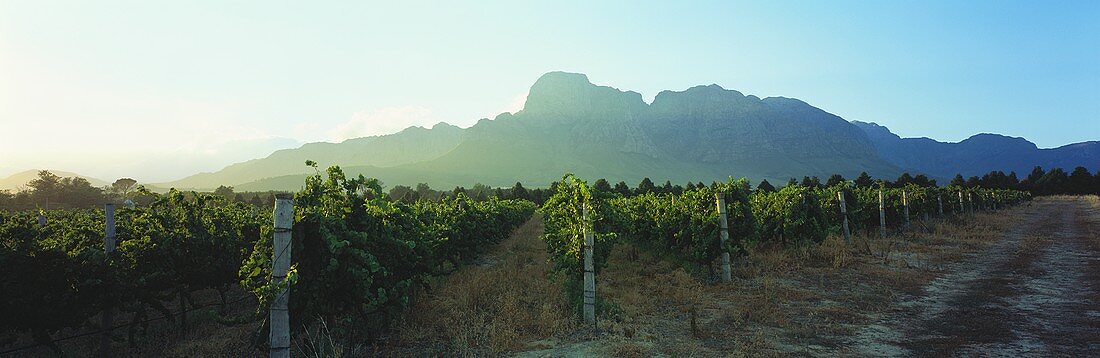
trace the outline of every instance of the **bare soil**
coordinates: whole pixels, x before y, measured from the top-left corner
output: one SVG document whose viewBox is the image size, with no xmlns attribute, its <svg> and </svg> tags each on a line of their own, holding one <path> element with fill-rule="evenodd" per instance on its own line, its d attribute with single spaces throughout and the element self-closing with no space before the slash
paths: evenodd
<svg viewBox="0 0 1100 358">
<path fill-rule="evenodd" d="M 981 356 L 1094 356 L 1100 352 L 1100 242 L 1094 230 L 1100 227 L 1100 212 L 1095 199 L 1073 198 L 1037 200 L 1033 207 L 1015 214 L 1016 225 L 1000 242 L 965 261 L 952 266 L 947 273 L 926 285 L 921 295 L 901 300 L 879 320 L 860 331 L 848 352 L 860 355 Z"/>
</svg>

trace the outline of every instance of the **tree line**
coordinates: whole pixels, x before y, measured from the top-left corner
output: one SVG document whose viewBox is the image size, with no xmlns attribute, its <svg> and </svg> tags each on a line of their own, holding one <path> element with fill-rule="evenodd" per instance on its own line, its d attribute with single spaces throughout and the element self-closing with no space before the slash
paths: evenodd
<svg viewBox="0 0 1100 358">
<path fill-rule="evenodd" d="M 152 201 L 137 194 L 138 181 L 128 178 L 122 178 L 105 187 L 95 187 L 81 177 L 62 178 L 44 169 L 21 190 L 14 192 L 0 189 L 0 209 L 13 210 L 92 208 L 107 202 L 121 202 L 128 199 L 138 203 Z M 984 175 L 967 177 L 958 174 L 947 184 L 960 187 L 1022 190 L 1035 195 L 1068 195 L 1100 194 L 1100 171 L 1093 173 L 1081 165 L 1067 173 L 1063 168 L 1053 168 L 1048 171 L 1037 166 L 1021 180 L 1015 172 L 992 171 Z M 462 194 L 477 202 L 492 198 L 529 200 L 541 206 L 552 194 L 559 182 L 553 182 L 549 188 L 527 188 L 518 182 L 511 187 L 494 187 L 479 183 L 469 188 L 459 186 L 449 190 L 432 189 L 427 183 L 420 183 L 415 186 L 395 185 L 386 193 L 392 200 L 412 203 L 423 200 L 436 202 Z M 697 188 L 711 187 L 717 183 L 689 182 L 684 185 L 674 184 L 669 180 L 658 186 L 648 176 L 632 187 L 622 180 L 612 185 L 607 179 L 597 179 L 591 187 L 595 190 L 627 196 L 669 193 L 678 195 Z M 851 181 L 856 187 L 882 186 L 886 188 L 899 188 L 911 184 L 923 187 L 938 187 L 937 181 L 923 174 L 913 175 L 907 172 L 894 179 L 872 177 L 865 171 Z M 235 202 L 248 203 L 261 208 L 270 208 L 276 195 L 285 191 L 235 192 L 232 186 L 222 185 L 212 192 Z M 756 191 L 773 192 L 787 186 L 797 184 L 808 188 L 829 187 L 849 180 L 840 174 L 833 174 L 823 181 L 817 176 L 805 176 L 800 180 L 791 177 L 785 184 L 777 186 L 764 179 L 756 185 Z"/>
</svg>

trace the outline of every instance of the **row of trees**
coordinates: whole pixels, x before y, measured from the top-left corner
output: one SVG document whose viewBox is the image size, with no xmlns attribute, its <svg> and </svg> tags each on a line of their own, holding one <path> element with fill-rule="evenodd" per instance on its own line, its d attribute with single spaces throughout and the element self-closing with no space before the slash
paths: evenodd
<svg viewBox="0 0 1100 358">
<path fill-rule="evenodd" d="M 26 187 L 14 193 L 0 190 L 0 208 L 9 210 L 91 208 L 106 202 L 120 202 L 128 198 L 138 202 L 143 200 L 136 195 L 137 181 L 124 177 L 103 188 L 93 186 L 87 180 L 77 177 L 62 178 L 48 171 L 40 171 L 37 178 L 28 183 Z M 966 178 L 958 173 L 948 185 L 972 188 L 978 187 L 1027 191 L 1035 195 L 1076 194 L 1100 194 L 1100 171 L 1094 174 L 1081 165 L 1068 173 L 1060 167 L 1047 171 L 1037 166 L 1024 179 L 1019 179 L 1015 172 L 992 171 L 984 175 Z M 528 189 L 518 182 L 510 188 L 494 187 L 479 183 L 470 188 L 458 186 L 451 190 L 435 190 L 425 183 L 419 183 L 415 187 L 396 185 L 387 192 L 390 199 L 410 203 L 424 200 L 437 202 L 445 198 L 453 198 L 461 194 L 479 202 L 492 198 L 530 200 L 541 206 L 554 192 L 557 182 L 546 188 Z M 659 186 L 649 178 L 645 178 L 632 188 L 624 180 L 612 185 L 607 179 L 597 179 L 592 186 L 594 190 L 626 196 L 668 193 L 678 195 L 696 188 L 712 186 L 699 182 L 682 185 L 666 181 Z M 937 181 L 923 174 L 911 175 L 907 171 L 894 180 L 873 177 L 864 172 L 851 181 L 857 187 L 883 186 L 887 188 L 900 188 L 911 184 L 922 187 L 938 187 Z M 270 208 L 278 191 L 236 193 L 232 187 L 223 185 L 212 192 L 233 201 L 265 208 Z M 755 188 L 760 191 L 771 192 L 796 184 L 809 188 L 830 187 L 848 180 L 840 174 L 834 174 L 822 181 L 818 176 L 805 176 L 800 180 L 791 177 L 785 185 L 777 186 L 767 180 L 761 181 Z"/>
<path fill-rule="evenodd" d="M 38 172 L 38 176 L 20 190 L 15 192 L 0 189 L 0 209 L 17 210 L 23 210 L 39 208 L 44 209 L 61 209 L 90 208 L 109 201 L 114 201 L 124 198 L 136 189 L 136 181 L 129 178 L 119 179 L 110 185 L 102 188 L 93 186 L 88 180 L 80 177 L 60 177 L 48 171 L 44 170 Z"/>
</svg>

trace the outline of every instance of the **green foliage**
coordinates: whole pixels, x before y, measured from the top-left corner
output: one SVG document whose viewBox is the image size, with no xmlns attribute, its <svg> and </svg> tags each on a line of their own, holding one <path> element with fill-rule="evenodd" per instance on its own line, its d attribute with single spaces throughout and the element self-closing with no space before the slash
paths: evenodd
<svg viewBox="0 0 1100 358">
<path fill-rule="evenodd" d="M 483 248 L 503 239 L 534 212 L 534 204 L 527 201 L 490 199 L 477 202 L 460 193 L 439 202 L 419 201 L 413 204 L 390 200 L 376 180 L 362 177 L 347 178 L 339 167 L 330 167 L 323 176 L 320 172 L 307 178 L 305 188 L 295 196 L 295 222 L 292 234 L 292 250 L 296 276 L 291 286 L 294 298 L 290 302 L 291 317 L 297 323 L 321 317 L 333 322 L 356 323 L 360 334 L 376 334 L 409 303 L 410 296 L 432 275 L 439 274 L 444 266 L 454 267 L 470 260 Z M 270 269 L 273 252 L 270 235 L 264 235 L 240 271 L 242 284 L 253 291 L 264 304 L 279 290 L 270 283 Z"/>
<path fill-rule="evenodd" d="M 85 325 L 90 317 L 108 305 L 142 318 L 149 307 L 165 312 L 162 302 L 173 294 L 186 294 L 194 290 L 210 288 L 222 290 L 237 282 L 236 273 L 247 250 L 258 237 L 260 225 L 268 220 L 248 206 L 229 203 L 222 198 L 209 195 L 172 191 L 162 196 L 144 193 L 155 198 L 150 205 L 136 208 L 118 208 L 116 215 L 117 249 L 112 255 L 104 255 L 104 212 L 100 210 L 48 211 L 46 225 L 38 227 L 37 212 L 22 212 L 0 216 L 0 264 L 8 270 L 0 278 L 0 291 L 5 292 L 0 308 L 7 319 L 0 323 L 0 331 L 30 332 L 43 343 L 49 342 L 49 334 L 64 328 L 76 328 Z"/>
<path fill-rule="evenodd" d="M 788 185 L 775 192 L 769 193 L 759 193 L 751 197 L 750 202 L 762 242 L 778 242 L 784 244 L 793 242 L 806 241 L 820 243 L 826 236 L 828 227 L 817 196 L 813 189 L 800 185 Z"/>
</svg>

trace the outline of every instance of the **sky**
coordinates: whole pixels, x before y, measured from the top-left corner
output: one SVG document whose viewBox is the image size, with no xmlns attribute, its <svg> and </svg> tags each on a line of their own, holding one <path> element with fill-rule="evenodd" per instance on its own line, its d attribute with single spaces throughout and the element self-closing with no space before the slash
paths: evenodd
<svg viewBox="0 0 1100 358">
<path fill-rule="evenodd" d="M 1044 148 L 1100 138 L 1100 2 L 922 1 L 719 1 L 709 2 L 559 1 L 440 2 L 142 1 L 0 1 L 0 176 L 35 167 L 71 171 L 107 180 L 128 176 L 146 182 L 168 181 L 307 143 L 392 133 L 409 126 L 428 126 L 443 121 L 467 128 L 481 118 L 521 109 L 528 87 L 545 71 L 585 72 L 594 83 L 639 92 L 649 101 L 659 92 L 712 83 L 753 95 L 794 97 L 847 119 L 881 123 L 904 137 L 922 136 L 954 142 L 983 131 L 1025 137 Z"/>
</svg>

